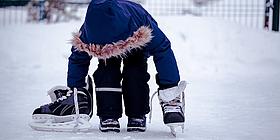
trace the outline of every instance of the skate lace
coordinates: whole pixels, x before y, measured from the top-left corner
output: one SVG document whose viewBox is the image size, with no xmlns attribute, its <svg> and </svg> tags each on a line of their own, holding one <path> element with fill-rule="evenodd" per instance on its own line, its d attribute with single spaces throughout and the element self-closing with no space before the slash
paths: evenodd
<svg viewBox="0 0 280 140">
<path fill-rule="evenodd" d="M 77 90 L 77 88 L 74 88 L 73 92 L 70 88 L 66 95 L 61 97 L 61 98 L 58 99 L 58 101 L 62 101 L 66 99 L 72 95 L 73 93 L 74 98 L 75 114 L 74 122 L 73 131 L 75 132 L 79 130 L 79 126 L 82 124 L 84 124 L 88 126 L 90 126 L 90 123 L 87 121 L 82 121 L 84 120 L 80 118 L 79 110 L 78 97 L 78 93 L 83 94 L 82 92 Z"/>
<path fill-rule="evenodd" d="M 75 114 L 74 122 L 75 126 L 74 124 L 73 130 L 74 132 L 78 131 L 80 124 L 84 124 L 83 123 L 90 126 L 89 122 L 85 121 L 83 121 L 80 117 L 79 110 L 78 97 L 78 93 L 82 93 L 78 91 L 77 88 L 76 89 L 75 87 L 73 92 L 71 89 L 67 92 L 66 96 L 63 96 L 57 100 L 64 100 L 71 96 L 72 93 L 74 97 Z"/>
<path fill-rule="evenodd" d="M 160 103 L 163 108 L 164 112 L 181 112 L 181 108 L 184 115 L 185 111 L 185 95 L 183 91 L 182 93 L 182 103 L 180 103 L 180 97 L 177 97 L 173 100 L 168 102 L 164 102 L 161 100 L 160 99 Z M 150 110 L 149 119 L 149 123 L 151 123 L 152 115 L 152 102 L 155 95 L 159 93 L 159 91 L 157 91 L 153 93 L 150 100 Z"/>
<path fill-rule="evenodd" d="M 62 102 L 64 100 L 68 99 L 73 93 L 73 91 L 69 88 L 70 89 L 66 89 L 68 90 L 66 94 L 67 95 L 64 95 L 59 98 L 55 101 L 51 103 L 47 104 L 49 105 L 53 105 L 51 104 Z"/>
<path fill-rule="evenodd" d="M 75 110 L 76 115 L 75 116 L 75 125 L 73 129 L 75 130 L 79 125 L 80 120 L 79 122 L 79 115 L 80 117 L 79 112 L 78 97 L 77 93 L 78 94 L 77 88 L 74 88 L 74 93 L 73 91 L 74 96 L 74 100 Z"/>
<path fill-rule="evenodd" d="M 182 103 L 180 103 L 180 99 L 179 97 L 175 97 L 177 98 L 169 102 L 163 102 L 161 99 L 160 102 L 161 106 L 162 106 L 165 113 L 170 112 L 181 112 L 181 109 Z"/>
<path fill-rule="evenodd" d="M 67 95 L 64 95 L 56 100 L 58 101 L 56 102 L 62 101 L 66 99 L 71 96 L 71 95 L 73 92 L 70 88 L 69 91 L 65 94 Z"/>
</svg>

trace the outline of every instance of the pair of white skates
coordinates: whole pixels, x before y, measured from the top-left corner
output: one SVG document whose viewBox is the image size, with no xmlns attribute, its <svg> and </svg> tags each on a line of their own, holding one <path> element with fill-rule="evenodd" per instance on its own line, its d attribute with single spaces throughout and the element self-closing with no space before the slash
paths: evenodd
<svg viewBox="0 0 280 140">
<path fill-rule="evenodd" d="M 93 95 L 92 86 L 92 81 L 90 77 L 88 77 L 87 82 L 88 83 L 86 88 L 71 89 L 67 87 L 61 86 L 57 86 L 48 91 L 48 94 L 51 98 L 51 103 L 42 106 L 34 111 L 32 117 L 32 122 L 29 124 L 33 129 L 43 131 L 70 131 L 77 131 L 81 132 L 89 131 L 93 129 L 89 121 L 92 115 L 92 108 L 93 102 L 92 93 Z M 176 136 L 176 128 L 181 127 L 183 132 L 185 119 L 184 115 L 185 105 L 184 92 L 186 85 L 186 81 L 181 81 L 178 86 L 155 92 L 152 96 L 151 101 L 151 106 L 150 121 L 152 114 L 152 100 L 155 95 L 158 94 L 159 100 L 162 108 L 163 114 L 164 122 L 171 130 L 172 135 Z"/>
</svg>

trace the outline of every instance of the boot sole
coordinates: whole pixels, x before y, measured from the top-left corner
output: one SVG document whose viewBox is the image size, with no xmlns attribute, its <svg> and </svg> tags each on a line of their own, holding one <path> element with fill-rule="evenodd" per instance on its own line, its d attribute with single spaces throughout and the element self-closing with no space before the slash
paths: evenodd
<svg viewBox="0 0 280 140">
<path fill-rule="evenodd" d="M 146 127 L 127 127 L 127 132 L 145 132 L 146 131 Z"/>
<path fill-rule="evenodd" d="M 120 132 L 120 128 L 113 127 L 109 127 L 103 128 L 99 127 L 99 130 L 102 132 L 115 132 L 119 133 Z"/>
</svg>

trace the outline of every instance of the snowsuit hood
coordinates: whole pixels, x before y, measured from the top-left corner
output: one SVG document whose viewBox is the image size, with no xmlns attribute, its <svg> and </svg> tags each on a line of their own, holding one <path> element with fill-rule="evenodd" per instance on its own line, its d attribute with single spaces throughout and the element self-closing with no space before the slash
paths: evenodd
<svg viewBox="0 0 280 140">
<path fill-rule="evenodd" d="M 111 57 L 125 57 L 127 53 L 131 51 L 131 49 L 140 48 L 144 46 L 151 41 L 152 37 L 152 31 L 149 27 L 145 26 L 138 28 L 132 24 L 131 19 L 131 15 L 123 9 L 116 0 L 93 0 L 90 4 L 87 13 L 83 26 L 79 33 L 74 33 L 71 41 L 73 46 L 79 51 L 86 51 L 89 55 L 94 56 L 100 59 L 107 59 Z"/>
</svg>

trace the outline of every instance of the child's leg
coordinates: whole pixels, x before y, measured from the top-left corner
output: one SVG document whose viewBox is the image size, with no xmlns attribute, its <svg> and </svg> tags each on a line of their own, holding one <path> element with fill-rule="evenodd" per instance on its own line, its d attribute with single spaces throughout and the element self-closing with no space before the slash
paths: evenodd
<svg viewBox="0 0 280 140">
<path fill-rule="evenodd" d="M 121 59 L 115 58 L 111 58 L 106 60 L 106 62 L 103 60 L 99 60 L 99 62 L 97 70 L 95 71 L 93 75 L 96 88 L 96 93 L 97 111 L 97 115 L 102 118 L 113 118 L 117 119 L 121 117 L 122 113 L 122 95 L 120 82 L 121 80 L 121 74 L 120 69 Z"/>
<path fill-rule="evenodd" d="M 143 116 L 148 113 L 149 113 L 150 109 L 149 108 L 149 86 L 147 82 L 149 81 L 150 77 L 149 73 L 147 71 L 147 59 L 143 56 L 143 51 L 139 50 L 135 51 L 133 51 L 128 57 L 123 60 L 124 65 L 123 70 L 122 76 L 123 76 L 122 86 L 123 96 L 124 96 L 125 112 L 128 117 L 133 117 L 137 118 L 138 117 Z"/>
</svg>

